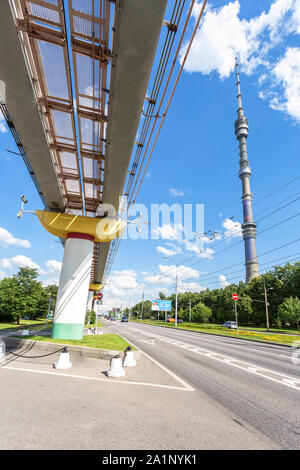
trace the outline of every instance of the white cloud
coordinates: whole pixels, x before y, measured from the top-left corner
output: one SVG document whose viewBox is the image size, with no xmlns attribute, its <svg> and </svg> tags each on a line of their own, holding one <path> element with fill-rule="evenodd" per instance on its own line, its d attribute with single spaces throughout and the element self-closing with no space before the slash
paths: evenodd
<svg viewBox="0 0 300 470">
<path fill-rule="evenodd" d="M 13 257 L 10 259 L 11 263 L 17 267 L 27 267 L 35 269 L 37 269 L 38 273 L 41 274 L 45 274 L 45 272 L 38 264 L 31 260 L 32 259 L 23 255 L 15 255 L 17 256 Z"/>
<path fill-rule="evenodd" d="M 62 263 L 58 261 L 54 260 L 50 260 L 46 262 L 46 265 L 49 270 L 49 273 L 47 273 L 36 263 L 30 258 L 26 256 L 20 254 L 10 258 L 2 258 L 0 261 L 0 267 L 7 270 L 12 270 L 16 267 L 28 267 L 36 269 L 40 275 L 51 274 L 48 280 L 42 280 L 43 284 L 52 284 L 58 282 L 58 276 L 55 274 L 59 274 L 61 270 Z"/>
<path fill-rule="evenodd" d="M 114 271 L 110 277 L 108 285 L 104 288 L 103 293 L 103 303 L 101 307 L 101 311 L 109 310 L 115 307 L 121 308 L 122 304 L 124 308 L 130 304 L 132 305 L 140 301 L 141 295 L 141 286 L 139 286 L 136 278 L 137 274 L 135 270 L 129 269 L 128 270 Z"/>
<path fill-rule="evenodd" d="M 212 259 L 213 258 L 214 250 L 213 250 L 209 248 L 204 248 L 202 243 L 201 240 L 197 240 L 194 242 L 188 240 L 184 240 L 185 250 L 194 253 L 195 256 L 199 258 L 208 258 Z M 209 243 L 206 240 L 205 243 Z"/>
<path fill-rule="evenodd" d="M 168 286 L 175 283 L 176 277 L 177 267 L 174 265 L 169 266 L 165 265 L 159 265 L 159 274 L 146 277 L 145 281 L 150 284 L 155 284 L 160 283 L 158 284 Z M 183 281 L 190 279 L 199 279 L 199 272 L 189 267 L 183 265 L 179 265 L 178 268 L 178 280 Z"/>
<path fill-rule="evenodd" d="M 219 275 L 219 279 L 221 286 L 221 287 L 225 287 L 229 285 L 229 281 L 228 283 L 227 279 L 225 275 Z"/>
<path fill-rule="evenodd" d="M 267 99 L 271 108 L 285 112 L 300 123 L 299 58 L 299 49 L 295 47 L 286 48 L 284 56 L 280 58 L 282 47 L 275 50 L 278 45 L 284 46 L 289 34 L 294 39 L 295 33 L 300 35 L 300 0 L 274 0 L 267 11 L 264 11 L 259 15 L 248 20 L 240 18 L 240 2 L 235 0 L 220 8 L 214 8 L 209 4 L 201 25 L 196 35 L 185 65 L 185 70 L 190 73 L 197 72 L 208 75 L 214 72 L 218 73 L 221 79 L 228 77 L 234 71 L 234 59 L 238 55 L 242 70 L 249 75 L 258 72 L 257 83 L 260 88 L 259 95 L 262 99 Z M 180 59 L 181 63 L 187 47 L 186 43 L 181 50 Z M 200 4 L 198 2 L 193 16 L 199 13 Z"/>
<path fill-rule="evenodd" d="M 231 237 L 229 238 L 238 237 L 242 237 L 242 233 L 241 224 L 238 222 L 234 222 L 233 220 L 229 219 L 225 219 L 225 220 L 222 225 L 226 229 L 224 233 L 225 237 L 226 238 Z"/>
<path fill-rule="evenodd" d="M 0 133 L 5 133 L 9 132 L 7 130 L 6 124 L 5 126 L 5 121 L 1 113 L 0 114 Z"/>
<path fill-rule="evenodd" d="M 177 188 L 169 188 L 169 195 L 173 197 L 180 197 L 184 196 L 184 191 L 176 189 Z"/>
<path fill-rule="evenodd" d="M 0 267 L 4 269 L 7 269 L 12 270 L 13 268 L 12 264 L 9 258 L 4 258 L 0 260 Z"/>
<path fill-rule="evenodd" d="M 163 226 L 154 228 L 153 232 L 154 234 L 159 236 L 163 239 L 181 240 L 184 229 L 181 223 L 180 223 L 172 225 L 173 224 L 164 224 Z"/>
<path fill-rule="evenodd" d="M 300 122 L 300 48 L 290 47 L 286 51 L 284 56 L 276 65 L 272 71 L 276 81 L 283 87 L 283 99 L 280 99 L 278 95 L 274 95 L 270 105 L 275 109 L 284 110 Z"/>
<path fill-rule="evenodd" d="M 240 2 L 235 0 L 220 8 L 214 10 L 210 5 L 206 11 L 202 24 L 198 30 L 185 65 L 185 70 L 189 72 L 200 72 L 205 75 L 215 71 L 223 78 L 228 77 L 234 69 L 234 60 L 237 55 L 247 73 L 251 73 L 258 65 L 267 64 L 266 54 L 288 34 L 296 28 L 296 18 L 292 22 L 293 15 L 297 18 L 299 0 L 275 0 L 271 5 L 268 12 L 264 12 L 248 21 L 239 18 L 240 10 Z M 180 60 L 182 61 L 187 44 L 181 50 Z"/>
<path fill-rule="evenodd" d="M 233 70 L 234 60 L 237 53 L 246 58 L 250 52 L 249 50 L 250 46 L 247 40 L 246 29 L 247 25 L 245 21 L 241 21 L 238 16 L 240 9 L 239 1 L 234 1 L 214 11 L 210 6 L 207 10 L 203 22 L 196 35 L 185 65 L 186 72 L 199 72 L 206 75 L 213 71 L 217 71 L 221 78 L 228 77 Z M 180 54 L 181 64 L 188 44 L 184 44 Z"/>
<path fill-rule="evenodd" d="M 298 32 L 296 33 L 300 34 L 300 0 L 296 0 L 294 7 L 294 11 L 292 21 L 292 25 L 294 32 Z"/>
<path fill-rule="evenodd" d="M 59 279 L 57 278 L 48 278 L 46 279 L 41 281 L 41 282 L 43 286 L 54 285 L 54 284 L 57 285 L 59 284 Z"/>
<path fill-rule="evenodd" d="M 166 244 L 171 247 L 169 248 L 168 248 L 160 246 L 156 247 L 156 250 L 160 253 L 166 256 L 173 256 L 183 252 L 182 251 L 180 247 L 176 247 L 174 244 L 168 243 Z"/>
<path fill-rule="evenodd" d="M 4 271 L 0 270 L 0 280 L 1 280 L 6 277 L 6 273 Z"/>
<path fill-rule="evenodd" d="M 199 292 L 205 289 L 203 286 L 196 282 L 180 282 L 179 285 L 178 290 L 180 293 L 187 292 Z"/>
<path fill-rule="evenodd" d="M 0 244 L 4 245 L 5 246 L 10 246 L 12 245 L 17 246 L 21 246 L 26 248 L 30 248 L 31 245 L 29 241 L 27 240 L 20 239 L 16 238 L 9 232 L 4 228 L 0 226 Z"/>
<path fill-rule="evenodd" d="M 60 273 L 62 265 L 62 262 L 61 262 L 54 260 L 48 260 L 46 263 L 46 265 L 50 272 L 53 272 Z"/>
</svg>

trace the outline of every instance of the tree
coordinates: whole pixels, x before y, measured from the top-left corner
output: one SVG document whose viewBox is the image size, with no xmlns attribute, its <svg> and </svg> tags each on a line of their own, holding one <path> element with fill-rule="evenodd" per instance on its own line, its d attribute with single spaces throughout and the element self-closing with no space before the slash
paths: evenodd
<svg viewBox="0 0 300 470">
<path fill-rule="evenodd" d="M 278 307 L 278 315 L 280 319 L 284 322 L 288 322 L 293 325 L 296 325 L 298 330 L 300 331 L 299 325 L 300 323 L 300 302 L 299 298 L 295 297 L 296 298 L 290 297 L 284 300 L 282 304 Z"/>
<path fill-rule="evenodd" d="M 85 324 L 95 324 L 96 320 L 96 312 L 92 310 L 93 311 L 89 311 L 89 309 L 86 313 L 85 320 Z"/>
<path fill-rule="evenodd" d="M 29 268 L 19 268 L 18 273 L 9 278 L 4 278 L 0 283 L 0 316 L 2 320 L 9 321 L 17 321 L 19 325 L 20 317 L 26 316 L 30 319 L 34 319 L 46 313 L 41 307 L 43 304 L 46 297 L 46 294 L 40 282 L 37 281 L 38 274 L 36 269 Z"/>
<path fill-rule="evenodd" d="M 166 300 L 167 299 L 166 295 L 162 292 L 159 292 L 159 299 L 162 300 Z"/>
<path fill-rule="evenodd" d="M 51 297 L 51 312 L 53 313 L 55 311 L 57 295 L 58 291 L 58 285 L 54 284 L 52 284 L 44 287 L 44 290 L 47 295 L 49 302 L 49 297 Z M 48 302 L 47 304 L 47 310 L 48 308 Z"/>
<path fill-rule="evenodd" d="M 19 325 L 19 320 L 22 314 L 24 305 L 21 296 L 21 290 L 19 284 L 15 278 L 4 278 L 0 283 L 0 320 L 3 321 L 12 322 L 17 320 Z"/>
<path fill-rule="evenodd" d="M 192 310 L 192 321 L 196 322 L 207 323 L 212 313 L 211 309 L 202 303 L 200 302 L 194 306 Z"/>
</svg>

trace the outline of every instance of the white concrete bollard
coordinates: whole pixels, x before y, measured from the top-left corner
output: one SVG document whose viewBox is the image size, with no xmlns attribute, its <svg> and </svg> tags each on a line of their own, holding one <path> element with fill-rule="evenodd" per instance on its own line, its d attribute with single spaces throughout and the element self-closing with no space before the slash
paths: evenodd
<svg viewBox="0 0 300 470">
<path fill-rule="evenodd" d="M 136 366 L 136 362 L 134 358 L 134 353 L 131 348 L 130 345 L 124 352 L 123 367 L 132 367 Z"/>
<path fill-rule="evenodd" d="M 109 370 L 107 372 L 107 376 L 115 378 L 124 376 L 125 374 L 125 372 L 123 368 L 122 367 L 122 360 L 120 356 L 118 355 L 111 358 Z"/>
<path fill-rule="evenodd" d="M 72 363 L 70 362 L 69 351 L 68 353 L 66 346 L 63 351 L 59 353 L 59 359 L 57 363 L 53 364 L 53 367 L 57 369 L 68 369 L 72 367 Z"/>
<path fill-rule="evenodd" d="M 6 347 L 6 346 L 4 342 L 0 340 L 0 364 L 2 361 L 3 363 L 5 359 Z"/>
</svg>

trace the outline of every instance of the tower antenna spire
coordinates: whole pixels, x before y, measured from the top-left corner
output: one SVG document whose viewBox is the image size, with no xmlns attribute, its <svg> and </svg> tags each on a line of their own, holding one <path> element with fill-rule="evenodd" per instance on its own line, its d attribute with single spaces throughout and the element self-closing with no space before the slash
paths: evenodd
<svg viewBox="0 0 300 470">
<path fill-rule="evenodd" d="M 238 95 L 237 93 L 238 105 L 238 112 L 240 109 L 243 113 L 242 101 L 242 97 L 240 83 L 239 66 L 238 59 L 236 56 L 235 61 L 236 76 L 237 80 L 236 83 L 237 87 Z"/>
<path fill-rule="evenodd" d="M 240 168 L 239 173 L 242 183 L 243 222 L 242 227 L 242 232 L 244 241 L 245 251 L 246 279 L 247 283 L 259 275 L 256 245 L 256 224 L 253 219 L 252 200 L 252 195 L 250 185 L 251 170 L 249 164 L 247 146 L 247 141 L 249 130 L 248 120 L 246 118 L 242 104 L 242 98 L 238 59 L 236 56 L 235 60 L 236 78 L 238 107 L 237 112 L 237 118 L 235 122 L 235 134 L 239 144 L 239 149 L 240 159 L 239 164 Z"/>
</svg>

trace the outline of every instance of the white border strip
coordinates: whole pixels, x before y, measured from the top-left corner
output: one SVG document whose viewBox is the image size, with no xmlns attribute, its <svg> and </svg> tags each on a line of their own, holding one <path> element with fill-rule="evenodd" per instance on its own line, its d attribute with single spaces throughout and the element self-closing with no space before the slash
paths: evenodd
<svg viewBox="0 0 300 470">
<path fill-rule="evenodd" d="M 63 373 L 46 371 L 15 367 L 3 366 L 2 365 L 1 369 L 11 370 L 15 370 L 25 372 L 37 373 L 38 374 L 53 375 L 67 377 L 80 379 L 97 381 L 104 382 L 108 382 L 117 384 L 138 385 L 152 387 L 170 389 L 174 390 L 187 391 L 194 391 L 191 389 L 167 385 L 141 382 L 125 381 L 124 380 L 118 381 L 111 379 L 100 378 L 96 377 L 92 377 Z"/>
<path fill-rule="evenodd" d="M 120 336 L 127 342 L 131 344 L 150 360 L 158 366 L 173 378 L 180 383 L 181 383 L 186 391 L 195 391 L 195 389 L 181 378 L 171 371 L 164 366 L 146 353 L 139 347 L 134 344 L 131 340 L 129 340 L 123 336 L 118 332 L 119 336 Z"/>
</svg>

